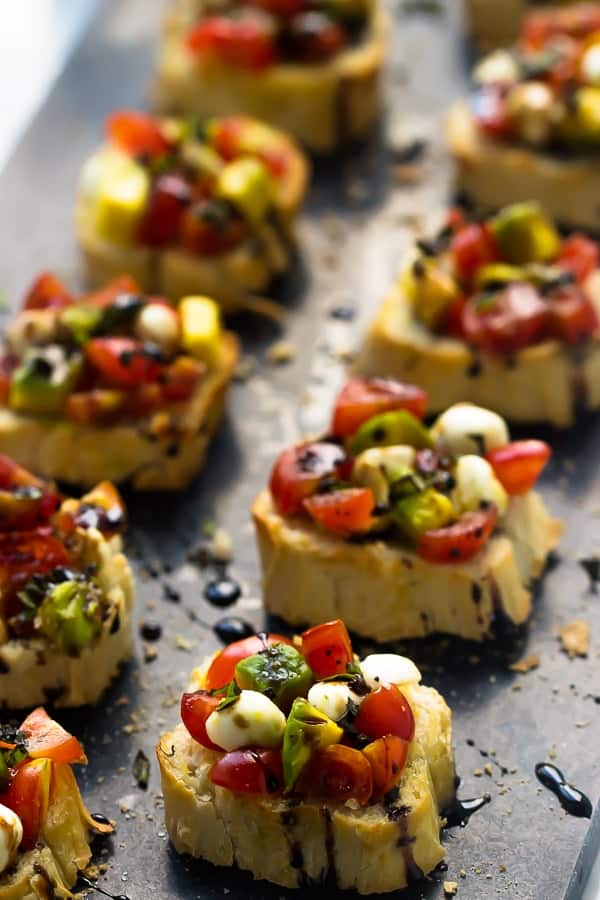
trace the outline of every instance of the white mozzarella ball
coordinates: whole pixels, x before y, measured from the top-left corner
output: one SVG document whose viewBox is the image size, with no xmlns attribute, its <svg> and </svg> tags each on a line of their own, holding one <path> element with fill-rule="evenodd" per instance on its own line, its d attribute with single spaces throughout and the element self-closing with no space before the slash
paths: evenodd
<svg viewBox="0 0 600 900">
<path fill-rule="evenodd" d="M 273 701 L 257 691 L 243 690 L 236 701 L 221 710 L 215 710 L 206 720 L 206 732 L 213 743 L 227 751 L 231 751 L 242 747 L 253 746 L 268 748 L 275 748 L 281 745 L 286 722 L 286 717 Z"/>
<path fill-rule="evenodd" d="M 387 504 L 389 497 L 389 484 L 397 478 L 399 473 L 414 467 L 416 455 L 416 449 L 407 445 L 397 445 L 383 448 L 375 447 L 362 452 L 355 459 L 352 474 L 352 480 L 354 484 L 371 488 L 377 504 L 383 505 Z"/>
<path fill-rule="evenodd" d="M 488 55 L 474 68 L 473 75 L 474 81 L 478 84 L 509 84 L 517 81 L 520 76 L 520 71 L 519 66 L 513 54 L 509 51 L 500 49 Z"/>
<path fill-rule="evenodd" d="M 368 686 L 375 689 L 382 683 L 397 684 L 420 683 L 422 674 L 411 659 L 400 655 L 388 653 L 370 654 L 362 660 L 360 665 L 363 676 Z"/>
<path fill-rule="evenodd" d="M 468 403 L 459 403 L 450 407 L 438 417 L 431 430 L 434 440 L 445 449 L 455 455 L 470 453 L 484 454 L 492 450 L 506 445 L 509 441 L 509 434 L 506 422 L 502 417 L 490 410 Z"/>
<path fill-rule="evenodd" d="M 163 304 L 151 302 L 144 305 L 136 319 L 135 328 L 135 334 L 140 340 L 154 343 L 163 350 L 170 351 L 176 348 L 179 342 L 180 331 L 179 326 L 179 317 L 177 312 Z"/>
<path fill-rule="evenodd" d="M 486 460 L 479 456 L 468 454 L 459 458 L 453 473 L 456 482 L 456 486 L 453 493 L 453 500 L 460 512 L 471 511 L 479 509 L 482 503 L 494 503 L 501 515 L 507 510 L 508 496 L 504 488 L 497 478 L 491 466 Z"/>
<path fill-rule="evenodd" d="M 319 682 L 312 686 L 308 694 L 308 702 L 317 708 L 335 722 L 339 721 L 346 713 L 350 701 L 357 705 L 361 703 L 361 698 L 354 694 L 347 683 L 339 682 Z"/>
<path fill-rule="evenodd" d="M 592 85 L 600 85 L 600 43 L 593 43 L 583 54 L 581 60 L 581 72 L 585 82 Z"/>
<path fill-rule="evenodd" d="M 4 805 L 0 804 L 0 873 L 5 871 L 13 862 L 16 856 L 19 847 L 23 839 L 23 829 L 21 820 L 18 815 L 9 808 Z"/>
</svg>

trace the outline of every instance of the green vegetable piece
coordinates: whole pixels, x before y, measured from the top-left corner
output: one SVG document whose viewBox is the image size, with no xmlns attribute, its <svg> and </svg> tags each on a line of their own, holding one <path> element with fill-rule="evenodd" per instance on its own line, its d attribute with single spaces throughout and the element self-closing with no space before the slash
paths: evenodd
<svg viewBox="0 0 600 900">
<path fill-rule="evenodd" d="M 0 792 L 4 792 L 8 787 L 9 780 L 10 776 L 9 768 L 5 758 L 4 753 L 0 752 Z"/>
<path fill-rule="evenodd" d="M 491 222 L 491 228 L 504 260 L 510 263 L 518 265 L 533 262 L 546 262 L 556 257 L 560 249 L 560 237 L 552 222 L 545 215 L 536 203 L 521 203 L 504 208 Z"/>
<path fill-rule="evenodd" d="M 286 723 L 283 739 L 283 748 L 282 755 L 285 787 L 287 791 L 291 791 L 296 783 L 302 771 L 308 763 L 314 751 L 339 742 L 343 734 L 343 729 L 303 698 L 297 698 L 294 702 Z"/>
<path fill-rule="evenodd" d="M 84 344 L 97 330 L 103 314 L 102 308 L 81 305 L 67 307 L 60 312 L 60 320 L 62 325 L 69 330 L 77 343 Z"/>
<path fill-rule="evenodd" d="M 284 644 L 276 644 L 266 648 L 262 651 L 239 662 L 235 670 L 235 678 L 241 690 L 254 690 L 264 694 L 274 701 L 284 712 L 288 712 L 296 698 L 306 694 L 314 679 L 312 671 L 301 654 L 294 647 Z"/>
<path fill-rule="evenodd" d="M 507 284 L 518 281 L 528 281 L 529 277 L 526 269 L 508 264 L 502 263 L 493 263 L 482 266 L 477 270 L 475 281 L 476 287 L 480 289 L 485 289 L 495 285 Z"/>
<path fill-rule="evenodd" d="M 61 413 L 67 397 L 73 389 L 81 373 L 83 362 L 79 353 L 67 358 L 62 354 L 50 354 L 50 350 L 59 349 L 51 347 L 45 351 L 34 348 L 28 352 L 12 376 L 9 397 L 9 406 L 16 411 L 41 415 L 56 415 Z"/>
<path fill-rule="evenodd" d="M 391 517 L 393 521 L 407 537 L 413 540 L 417 540 L 421 534 L 429 530 L 444 527 L 456 518 L 456 512 L 450 499 L 433 488 L 428 488 L 423 491 L 404 497 L 393 504 L 391 511 Z"/>
<path fill-rule="evenodd" d="M 36 620 L 42 632 L 50 639 L 60 652 L 75 655 L 92 644 L 101 631 L 102 625 L 102 612 L 94 586 L 86 582 L 76 581 L 65 581 L 53 587 L 40 606 Z"/>
<path fill-rule="evenodd" d="M 431 448 L 433 443 L 429 430 L 422 422 L 409 412 L 405 410 L 400 410 L 379 414 L 371 418 L 361 426 L 349 442 L 349 449 L 352 454 L 356 455 L 372 447 L 381 446 L 409 445 L 418 449 Z"/>
</svg>

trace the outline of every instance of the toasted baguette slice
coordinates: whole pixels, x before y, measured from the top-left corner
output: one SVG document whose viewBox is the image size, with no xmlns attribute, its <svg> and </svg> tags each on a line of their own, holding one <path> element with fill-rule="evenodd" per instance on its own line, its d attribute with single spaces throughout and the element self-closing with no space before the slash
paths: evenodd
<svg viewBox="0 0 600 900">
<path fill-rule="evenodd" d="M 511 497 L 501 531 L 490 539 L 483 551 L 469 562 L 446 565 L 431 565 L 409 550 L 381 541 L 355 545 L 323 531 L 306 519 L 281 517 L 276 511 L 268 490 L 258 495 L 252 510 L 261 561 L 265 608 L 297 626 L 340 617 L 354 633 L 382 642 L 443 632 L 474 640 L 483 640 L 489 633 L 496 614 L 501 613 L 517 625 L 526 621 L 531 611 L 530 583 L 542 573 L 549 553 L 557 545 L 563 524 L 551 518 L 539 496 L 532 492 L 520 497 Z"/>
<path fill-rule="evenodd" d="M 236 793 L 213 785 L 209 778 L 210 768 L 220 754 L 202 747 L 191 738 L 183 725 L 162 737 L 157 749 L 162 781 L 167 829 L 176 850 L 222 865 L 250 870 L 256 879 L 266 879 L 287 888 L 304 887 L 333 876 L 340 888 L 353 888 L 363 894 L 399 890 L 411 880 L 431 871 L 445 856 L 439 837 L 441 824 L 440 811 L 454 795 L 454 768 L 451 744 L 451 714 L 445 702 L 436 690 L 415 684 L 403 687 L 416 718 L 416 731 L 395 803 L 387 807 L 380 803 L 364 808 L 309 799 L 298 801 L 279 797 Z"/>
<path fill-rule="evenodd" d="M 448 113 L 446 130 L 450 150 L 457 163 L 457 186 L 467 194 L 472 201 L 484 210 L 491 210 L 516 202 L 534 201 L 541 205 L 549 217 L 566 226 L 596 231 L 600 229 L 600 172 L 595 155 L 557 156 L 488 139 L 480 134 L 466 101 L 458 101 Z"/>
<path fill-rule="evenodd" d="M 517 39 L 522 16 L 525 10 L 525 0 L 504 0 L 500 3 L 495 0 L 466 0 L 465 5 L 466 24 L 469 35 L 479 51 L 485 51 L 498 47 L 510 45 Z"/>
<path fill-rule="evenodd" d="M 187 51 L 184 41 L 186 17 L 183 9 L 184 3 L 167 16 L 158 60 L 153 100 L 158 111 L 171 114 L 191 114 L 201 117 L 244 113 L 266 121 L 290 133 L 310 150 L 317 153 L 329 153 L 352 141 L 367 137 L 381 109 L 379 76 L 386 58 L 390 23 L 387 13 L 378 4 L 369 33 L 360 44 L 341 53 L 328 63 L 317 65 L 279 64 L 259 72 L 250 72 L 207 59 L 199 60 Z"/>
<path fill-rule="evenodd" d="M 19 709 L 44 704 L 50 697 L 56 706 L 77 706 L 97 702 L 119 670 L 119 665 L 131 656 L 133 644 L 131 619 L 134 600 L 133 576 L 127 559 L 121 551 L 121 539 L 117 536 L 107 539 L 96 529 L 77 529 L 72 545 L 82 569 L 91 564 L 96 567 L 96 579 L 103 594 L 111 603 L 112 613 L 105 623 L 97 642 L 74 657 L 53 650 L 43 638 L 25 640 L 11 639 L 0 644 L 0 707 Z"/>
<path fill-rule="evenodd" d="M 153 429 L 149 420 L 111 426 L 89 426 L 62 420 L 20 414 L 6 408 L 0 408 L 0 453 L 5 453 L 27 468 L 44 477 L 90 488 L 102 479 L 117 483 L 128 482 L 136 490 L 179 490 L 185 488 L 201 467 L 212 437 L 222 417 L 226 393 L 238 360 L 238 341 L 232 333 L 224 332 L 220 339 L 220 357 L 201 381 L 194 395 L 164 431 Z"/>
<path fill-rule="evenodd" d="M 556 341 L 547 341 L 519 351 L 508 360 L 483 352 L 475 352 L 463 341 L 435 335 L 416 319 L 409 299 L 397 286 L 382 304 L 359 352 L 355 365 L 356 372 L 364 376 L 385 376 L 416 383 L 427 391 L 429 412 L 437 414 L 456 402 L 469 401 L 491 409 L 514 422 L 546 422 L 563 429 L 572 425 L 579 409 L 594 410 L 600 408 L 600 335 L 578 350 Z M 600 313 L 600 271 L 595 271 L 585 284 L 586 292 Z"/>
</svg>

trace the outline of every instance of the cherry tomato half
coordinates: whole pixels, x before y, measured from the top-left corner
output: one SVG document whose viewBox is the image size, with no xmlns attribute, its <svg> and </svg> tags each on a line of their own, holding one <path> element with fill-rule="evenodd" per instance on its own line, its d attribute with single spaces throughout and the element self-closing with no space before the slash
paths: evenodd
<svg viewBox="0 0 600 900">
<path fill-rule="evenodd" d="M 138 237 L 142 244 L 155 247 L 165 246 L 174 243 L 179 237 L 184 210 L 188 207 L 191 201 L 191 188 L 184 178 L 175 174 L 166 173 L 159 177 L 153 186 L 150 198 L 139 228 Z"/>
<path fill-rule="evenodd" d="M 114 113 L 107 119 L 106 128 L 109 138 L 113 141 L 124 151 L 132 156 L 145 155 L 152 157 L 161 156 L 170 149 L 169 143 L 163 134 L 157 121 L 151 116 L 143 112 L 131 110 L 121 110 Z"/>
<path fill-rule="evenodd" d="M 502 354 L 510 354 L 535 343 L 545 336 L 549 313 L 549 308 L 547 303 L 533 286 L 526 283 L 516 282 L 496 292 L 489 300 L 478 295 L 469 298 L 463 310 L 462 323 L 466 340 L 473 345 L 491 353 Z"/>
<path fill-rule="evenodd" d="M 583 282 L 598 267 L 600 260 L 600 248 L 597 242 L 582 234 L 573 234 L 564 240 L 556 264 L 562 268 L 571 271 L 579 283 Z"/>
<path fill-rule="evenodd" d="M 484 547 L 491 535 L 495 526 L 497 518 L 497 508 L 492 504 L 483 509 L 463 514 L 457 522 L 444 528 L 427 531 L 421 534 L 417 546 L 417 553 L 421 558 L 436 564 L 448 564 L 460 562 L 471 559 Z"/>
<path fill-rule="evenodd" d="M 346 672 L 348 666 L 353 660 L 353 651 L 350 637 L 344 623 L 338 619 L 312 627 L 302 633 L 302 652 L 309 666 L 318 678 L 325 678 Z"/>
<path fill-rule="evenodd" d="M 27 751 L 29 756 L 34 759 L 47 758 L 59 763 L 70 764 L 87 762 L 87 758 L 80 742 L 49 716 L 41 706 L 29 713 L 19 729 L 25 736 L 27 740 Z"/>
<path fill-rule="evenodd" d="M 29 851 L 34 848 L 37 841 L 48 810 L 53 762 L 48 759 L 37 759 L 22 763 L 15 769 L 11 775 L 7 791 L 0 797 L 0 801 L 18 815 L 21 820 L 23 828 L 22 848 Z"/>
<path fill-rule="evenodd" d="M 494 470 L 496 476 L 509 494 L 523 494 L 529 491 L 536 483 L 551 454 L 551 449 L 548 444 L 542 441 L 530 439 L 512 442 L 486 454 L 486 458 Z"/>
<path fill-rule="evenodd" d="M 153 353 L 149 352 L 148 346 L 139 341 L 124 337 L 113 337 L 109 338 L 92 338 L 85 346 L 86 359 L 93 369 L 98 373 L 105 384 L 118 388 L 133 388 L 140 384 L 156 382 L 161 372 L 161 364 Z"/>
<path fill-rule="evenodd" d="M 357 378 L 348 381 L 337 397 L 332 418 L 331 431 L 337 437 L 348 437 L 354 434 L 363 423 L 377 414 L 395 410 L 407 410 L 420 419 L 424 416 L 427 404 L 427 394 L 420 388 L 391 379 L 379 378 L 361 379 Z"/>
<path fill-rule="evenodd" d="M 342 50 L 347 41 L 344 30 L 325 13 L 313 10 L 300 13 L 292 18 L 285 34 L 285 44 L 289 55 L 306 63 L 321 63 L 330 59 Z"/>
<path fill-rule="evenodd" d="M 366 805 L 372 797 L 373 783 L 372 769 L 366 756 L 359 750 L 340 744 L 335 744 L 314 752 L 308 764 L 304 769 L 298 782 L 299 790 L 303 793 L 315 795 L 320 798 L 328 798 L 341 802 L 351 799 L 355 800 L 361 805 Z"/>
<path fill-rule="evenodd" d="M 59 279 L 52 272 L 43 272 L 34 280 L 25 297 L 23 304 L 23 309 L 36 309 L 59 308 L 73 305 L 75 301 L 73 296 Z"/>
<path fill-rule="evenodd" d="M 374 741 L 362 749 L 371 766 L 373 781 L 373 790 L 371 800 L 375 801 L 379 800 L 399 782 L 407 759 L 409 742 L 395 735 L 386 735 Z"/>
<path fill-rule="evenodd" d="M 499 253 L 493 236 L 490 230 L 485 224 L 477 223 L 472 223 L 466 225 L 455 233 L 450 243 L 450 252 L 456 274 L 463 282 L 470 283 L 478 269 L 483 265 L 495 262 L 499 259 Z"/>
<path fill-rule="evenodd" d="M 478 88 L 471 96 L 471 105 L 476 122 L 483 133 L 493 139 L 507 139 L 512 136 L 514 129 L 513 120 L 509 113 L 505 97 L 505 89 L 500 85 L 489 84 Z"/>
<path fill-rule="evenodd" d="M 236 664 L 242 660 L 259 652 L 269 645 L 280 643 L 291 645 L 292 641 L 281 635 L 274 633 L 263 636 L 255 635 L 233 643 L 226 647 L 217 654 L 208 668 L 205 679 L 205 686 L 208 691 L 216 690 L 225 686 L 234 678 Z"/>
<path fill-rule="evenodd" d="M 414 716 L 410 705 L 396 685 L 382 684 L 378 688 L 367 695 L 362 702 L 354 724 L 358 732 L 375 739 L 389 735 L 394 735 L 406 741 L 410 741 L 414 736 L 415 725 Z"/>
<path fill-rule="evenodd" d="M 226 63 L 248 69 L 255 70 L 263 69 L 273 64 L 277 58 L 277 49 L 275 44 L 273 24 L 267 19 L 263 20 L 262 16 L 250 14 L 234 18 L 223 16 L 212 16 L 206 17 L 190 30 L 187 37 L 187 47 L 194 54 L 211 52 Z"/>
<path fill-rule="evenodd" d="M 30 532 L 0 534 L 0 587 L 2 591 L 4 604 L 3 614 L 8 618 L 21 610 L 21 603 L 17 596 L 19 592 L 34 574 L 44 574 L 57 567 L 70 566 L 70 557 L 63 543 L 49 533 L 49 529 Z"/>
<path fill-rule="evenodd" d="M 272 470 L 269 485 L 273 500 L 280 515 L 288 516 L 300 514 L 303 510 L 303 501 L 315 493 L 323 478 L 342 478 L 349 473 L 350 463 L 344 449 L 336 444 L 323 442 L 301 444 L 284 450 L 277 459 Z"/>
<path fill-rule="evenodd" d="M 547 331 L 549 335 L 569 344 L 578 344 L 590 338 L 597 330 L 599 326 L 598 314 L 593 304 L 577 285 L 567 285 L 552 292 L 548 299 L 549 306 Z"/>
<path fill-rule="evenodd" d="M 368 488 L 348 488 L 321 494 L 317 494 L 304 500 L 303 505 L 313 519 L 330 532 L 345 537 L 368 530 L 372 522 L 372 514 L 376 504 L 372 490 Z"/>
<path fill-rule="evenodd" d="M 184 693 L 181 700 L 180 713 L 182 721 L 192 738 L 203 746 L 213 750 L 223 750 L 219 746 L 213 743 L 206 732 L 206 722 L 208 718 L 221 702 L 222 697 L 212 695 L 206 690 L 199 690 L 194 692 Z"/>
<path fill-rule="evenodd" d="M 281 751 L 256 748 L 247 748 L 226 753 L 213 766 L 210 772 L 210 780 L 215 784 L 233 791 L 246 793 L 269 794 L 281 792 L 284 784 Z"/>
<path fill-rule="evenodd" d="M 226 252 L 239 244 L 247 234 L 247 224 L 228 204 L 216 198 L 198 201 L 184 211 L 181 222 L 181 241 L 183 246 L 192 253 L 209 256 L 214 256 Z"/>
</svg>

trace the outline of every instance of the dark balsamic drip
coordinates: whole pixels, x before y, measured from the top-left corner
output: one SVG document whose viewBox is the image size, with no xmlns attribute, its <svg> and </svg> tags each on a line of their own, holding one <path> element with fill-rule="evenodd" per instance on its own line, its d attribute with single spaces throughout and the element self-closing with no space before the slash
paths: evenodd
<svg viewBox="0 0 600 900">
<path fill-rule="evenodd" d="M 80 882 L 86 887 L 106 897 L 110 898 L 110 900 L 131 900 L 128 896 L 123 894 L 117 895 L 106 890 L 84 876 L 80 876 Z"/>
<path fill-rule="evenodd" d="M 491 764 L 497 767 L 503 776 L 509 774 L 509 769 L 498 762 L 496 758 L 487 751 L 478 747 L 473 739 L 467 739 L 467 745 L 474 748 L 479 752 L 480 756 L 484 758 L 489 760 Z"/>
<path fill-rule="evenodd" d="M 181 599 L 181 593 L 171 585 L 167 583 L 163 583 L 162 587 L 163 591 L 163 598 L 173 603 L 179 603 Z"/>
<path fill-rule="evenodd" d="M 562 807 L 567 813 L 576 817 L 591 818 L 592 814 L 592 805 L 590 799 L 581 791 L 566 781 L 562 772 L 555 766 L 550 763 L 538 763 L 535 767 L 536 776 L 542 785 L 550 790 L 558 799 Z"/>
<path fill-rule="evenodd" d="M 598 584 L 600 581 L 600 556 L 591 556 L 584 558 L 580 558 L 579 563 L 586 573 L 590 581 L 590 590 L 595 593 L 597 590 Z"/>
<path fill-rule="evenodd" d="M 217 637 L 226 645 L 230 644 L 238 640 L 253 636 L 256 633 L 254 627 L 246 621 L 238 617 L 232 616 L 225 616 L 217 621 L 213 626 L 213 630 Z"/>
<path fill-rule="evenodd" d="M 340 305 L 331 309 L 329 316 L 333 319 L 346 322 L 350 322 L 355 318 L 356 312 L 353 307 L 345 305 Z"/>
<path fill-rule="evenodd" d="M 143 639 L 150 642 L 158 641 L 162 635 L 162 628 L 161 624 L 152 620 L 144 621 L 140 626 L 140 634 Z"/>
<path fill-rule="evenodd" d="M 241 595 L 241 588 L 238 582 L 228 575 L 224 575 L 208 582 L 205 587 L 204 592 L 204 597 L 211 605 L 223 608 L 227 607 L 235 603 Z"/>
<path fill-rule="evenodd" d="M 460 827 L 465 827 L 472 815 L 491 802 L 491 795 L 487 793 L 482 796 L 483 797 L 464 800 L 460 800 L 457 796 L 452 802 L 448 808 L 443 812 L 443 816 L 446 820 L 445 828 Z"/>
<path fill-rule="evenodd" d="M 110 826 L 114 829 L 113 823 L 104 815 L 100 813 L 91 814 L 91 818 L 100 825 L 106 826 Z"/>
<path fill-rule="evenodd" d="M 436 866 L 437 871 L 444 873 L 448 871 L 448 863 L 444 861 L 443 861 L 439 863 L 437 867 Z"/>
</svg>

